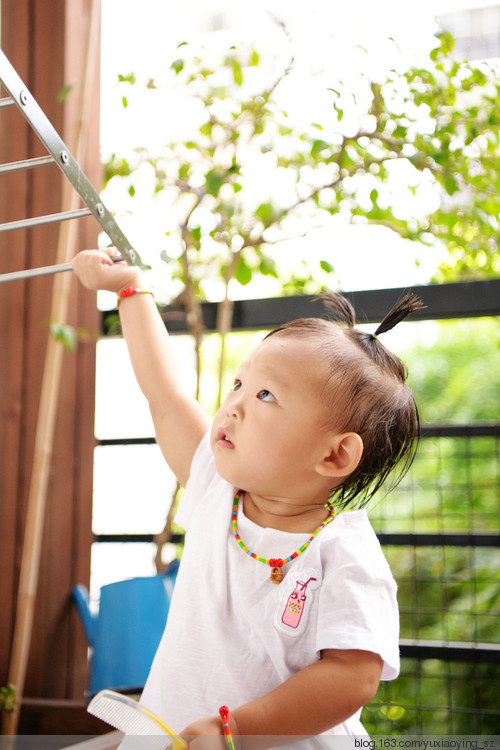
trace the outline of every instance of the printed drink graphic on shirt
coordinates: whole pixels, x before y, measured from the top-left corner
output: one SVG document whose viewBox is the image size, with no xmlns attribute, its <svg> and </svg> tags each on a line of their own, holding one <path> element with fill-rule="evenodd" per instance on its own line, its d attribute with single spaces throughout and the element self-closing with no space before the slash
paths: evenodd
<svg viewBox="0 0 500 750">
<path fill-rule="evenodd" d="M 288 598 L 282 617 L 282 622 L 286 625 L 293 628 L 297 628 L 301 619 L 307 597 L 305 592 L 310 581 L 316 581 L 316 578 L 311 577 L 305 582 L 297 580 L 295 588 Z"/>
</svg>

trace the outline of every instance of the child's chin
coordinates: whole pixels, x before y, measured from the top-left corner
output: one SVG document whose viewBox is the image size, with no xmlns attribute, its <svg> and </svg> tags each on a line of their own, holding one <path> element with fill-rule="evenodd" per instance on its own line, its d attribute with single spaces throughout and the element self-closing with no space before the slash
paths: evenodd
<svg viewBox="0 0 500 750">
<path fill-rule="evenodd" d="M 215 464 L 218 474 L 226 481 L 230 484 L 234 485 L 237 489 L 241 489 L 240 481 L 238 481 L 242 479 L 237 471 L 232 470 L 231 468 L 227 466 L 220 456 L 218 457 L 215 453 Z"/>
</svg>

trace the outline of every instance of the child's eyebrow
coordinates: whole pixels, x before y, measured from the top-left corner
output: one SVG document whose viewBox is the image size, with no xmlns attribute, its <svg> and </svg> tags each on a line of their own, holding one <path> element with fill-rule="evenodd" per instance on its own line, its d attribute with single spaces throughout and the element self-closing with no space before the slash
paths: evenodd
<svg viewBox="0 0 500 750">
<path fill-rule="evenodd" d="M 261 381 L 261 387 L 274 386 L 288 390 L 292 390 L 297 384 L 297 380 L 288 376 L 286 372 L 267 366 L 258 367 L 258 376 Z M 246 374 L 249 367 L 249 363 L 245 361 L 240 366 L 234 377 L 234 380 L 239 380 Z"/>
<path fill-rule="evenodd" d="M 260 377 L 263 381 L 263 386 L 267 388 L 266 383 L 272 387 L 276 386 L 285 390 L 292 390 L 296 383 L 296 379 L 293 379 L 284 372 L 271 369 L 265 369 L 261 372 Z"/>
</svg>

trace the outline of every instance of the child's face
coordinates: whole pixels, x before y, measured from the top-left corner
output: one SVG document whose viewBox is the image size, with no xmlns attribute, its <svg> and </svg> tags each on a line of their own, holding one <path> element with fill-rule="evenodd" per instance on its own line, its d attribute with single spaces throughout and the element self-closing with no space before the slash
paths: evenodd
<svg viewBox="0 0 500 750">
<path fill-rule="evenodd" d="M 324 456 L 327 435 L 331 435 L 324 406 L 323 388 L 327 378 L 326 368 L 318 352 L 317 344 L 305 337 L 281 336 L 277 334 L 262 342 L 241 366 L 236 376 L 234 386 L 215 416 L 211 434 L 211 444 L 219 474 L 238 488 L 267 497 L 288 498 L 299 503 L 307 498 L 326 500 L 332 481 L 318 475 L 314 467 Z"/>
</svg>

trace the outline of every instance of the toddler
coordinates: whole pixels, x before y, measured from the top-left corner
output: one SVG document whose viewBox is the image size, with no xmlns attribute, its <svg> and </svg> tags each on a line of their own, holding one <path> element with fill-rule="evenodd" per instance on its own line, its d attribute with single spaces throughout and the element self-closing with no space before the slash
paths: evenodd
<svg viewBox="0 0 500 750">
<path fill-rule="evenodd" d="M 363 706 L 375 696 L 380 680 L 393 680 L 399 671 L 397 589 L 363 506 L 398 464 L 403 473 L 413 458 L 419 418 L 402 362 L 382 345 L 377 337 L 422 304 L 409 294 L 392 309 L 374 335 L 358 331 L 351 303 L 337 294 L 324 297 L 336 320 L 311 318 L 294 321 L 273 330 L 240 366 L 232 388 L 211 424 L 195 399 L 187 392 L 167 333 L 152 297 L 141 285 L 139 269 L 111 261 L 114 250 L 80 252 L 74 260 L 75 273 L 86 287 L 117 292 L 122 327 L 137 380 L 149 403 L 159 447 L 185 491 L 175 521 L 186 530 L 184 551 L 165 629 L 141 701 L 197 747 L 204 744 L 206 735 L 223 735 L 218 707 L 230 706 L 230 729 L 244 749 L 247 736 L 262 738 L 261 747 L 290 742 L 291 737 L 307 737 L 310 748 L 328 747 L 328 735 L 365 735 L 359 716 Z"/>
</svg>

